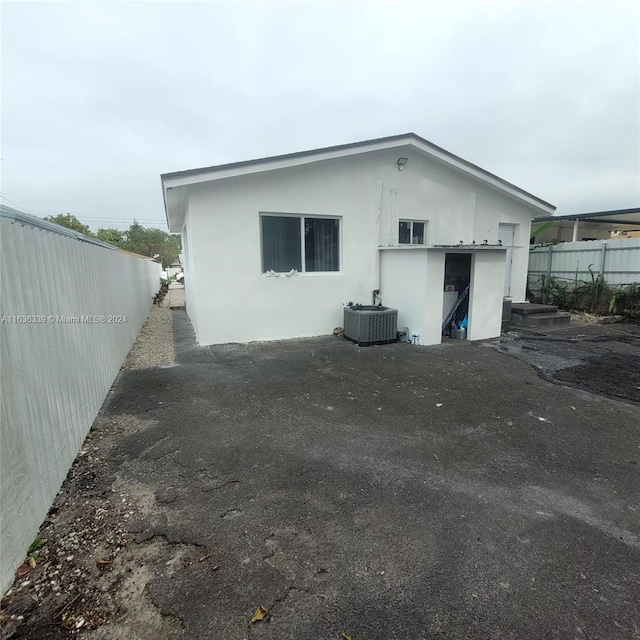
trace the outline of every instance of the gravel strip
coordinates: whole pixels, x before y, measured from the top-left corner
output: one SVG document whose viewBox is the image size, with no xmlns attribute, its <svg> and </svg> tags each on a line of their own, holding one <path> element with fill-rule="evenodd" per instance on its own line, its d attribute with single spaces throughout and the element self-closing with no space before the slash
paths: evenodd
<svg viewBox="0 0 640 640">
<path fill-rule="evenodd" d="M 146 554 L 168 554 L 174 548 L 162 541 L 133 545 L 132 522 L 142 516 L 141 505 L 150 500 L 131 483 L 125 484 L 119 481 L 111 463 L 118 443 L 128 434 L 148 428 L 149 424 L 129 415 L 104 417 L 101 410 L 80 450 L 12 586 L 0 601 L 0 640 L 60 640 L 81 635 L 89 640 L 126 640 L 138 636 L 131 630 L 142 629 L 155 640 L 171 640 L 180 636 L 180 624 L 169 616 L 163 616 L 147 598 L 144 591 L 151 576 L 145 566 Z M 173 341 L 173 316 L 167 300 L 162 306 L 153 306 L 122 368 L 132 370 L 175 364 Z M 180 545 L 180 554 L 190 553 L 196 559 L 204 554 L 201 550 Z"/>
<path fill-rule="evenodd" d="M 166 299 L 161 306 L 156 305 L 152 306 L 150 313 L 128 355 L 121 369 L 127 370 L 152 368 L 163 365 L 175 364 L 175 354 L 173 340 L 173 323 L 172 312 Z"/>
</svg>

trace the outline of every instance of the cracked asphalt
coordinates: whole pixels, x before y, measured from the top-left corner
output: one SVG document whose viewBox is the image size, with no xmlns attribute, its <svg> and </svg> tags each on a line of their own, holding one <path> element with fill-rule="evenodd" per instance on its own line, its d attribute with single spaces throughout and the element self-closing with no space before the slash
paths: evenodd
<svg viewBox="0 0 640 640">
<path fill-rule="evenodd" d="M 127 529 L 132 538 L 119 565 L 123 575 L 133 570 L 139 582 L 128 584 L 129 602 L 90 637 L 222 639 L 370 640 L 446 638 L 496 639 L 639 638 L 640 634 L 640 404 L 544 380 L 531 365 L 485 344 L 450 341 L 434 348 L 400 344 L 363 348 L 333 337 L 197 348 L 185 311 L 173 311 L 176 365 L 121 372 L 100 416 L 101 424 L 124 425 L 103 447 L 103 481 L 129 493 L 137 507 Z M 570 353 L 557 371 L 585 363 Z M 248 623 L 259 606 L 268 611 L 265 620 Z M 636 335 L 619 351 L 639 349 Z M 145 608 L 153 613 L 150 622 L 134 613 Z"/>
</svg>

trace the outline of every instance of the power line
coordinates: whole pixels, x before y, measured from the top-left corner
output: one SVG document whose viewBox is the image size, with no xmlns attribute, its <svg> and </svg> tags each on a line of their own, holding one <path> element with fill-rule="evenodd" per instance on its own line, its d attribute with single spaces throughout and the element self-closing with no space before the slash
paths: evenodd
<svg viewBox="0 0 640 640">
<path fill-rule="evenodd" d="M 135 218 L 142 222 L 153 223 L 164 223 L 166 222 L 160 214 L 157 218 L 153 217 L 155 213 L 155 207 L 145 210 L 140 210 L 143 208 L 133 207 L 123 208 L 118 205 L 93 205 L 89 202 L 82 204 L 77 201 L 54 200 L 24 196 L 20 196 L 20 200 L 33 202 L 42 206 L 42 202 L 52 208 L 59 208 L 76 207 L 79 205 L 95 209 L 104 207 L 107 211 L 102 212 L 98 211 L 93 213 L 82 213 L 81 218 L 83 219 L 118 222 L 125 218 Z M 122 217 L 111 215 L 114 210 L 123 213 Z M 18 206 L 5 195 L 0 193 L 0 196 Z M 30 212 L 22 206 L 21 208 L 26 212 Z"/>
<path fill-rule="evenodd" d="M 2 198 L 16 207 L 22 210 L 22 211 L 31 215 L 36 215 L 19 205 L 8 198 L 4 195 L 0 193 L 0 197 Z"/>
<path fill-rule="evenodd" d="M 142 178 L 129 176 L 123 176 L 83 170 L 73 169 L 60 167 L 32 162 L 14 160 L 12 159 L 2 158 L 1 161 L 6 162 L 10 162 L 27 165 L 38 166 L 52 169 L 86 174 L 114 178 L 130 180 L 144 181 L 158 183 L 159 179 Z"/>
<path fill-rule="evenodd" d="M 92 218 L 84 217 L 81 219 L 96 223 L 103 223 L 107 224 L 122 223 L 127 222 L 130 220 L 135 220 L 140 223 L 151 224 L 166 224 L 166 221 L 158 220 L 151 220 L 139 218 L 135 216 L 124 216 L 121 218 L 113 218 L 109 219 L 101 218 Z"/>
<path fill-rule="evenodd" d="M 130 209 L 140 210 L 145 209 L 150 213 L 156 213 L 161 208 L 157 206 L 141 205 L 130 206 L 130 205 L 110 204 L 104 201 L 99 202 L 73 199 L 61 199 L 28 195 L 24 195 L 20 192 L 11 190 L 13 195 L 23 200 L 27 200 L 49 204 L 78 205 L 100 208 L 117 209 L 121 210 L 123 206 Z"/>
<path fill-rule="evenodd" d="M 162 225 L 166 226 L 166 220 L 155 220 L 139 218 L 135 215 L 128 215 L 122 218 L 114 218 L 83 216 L 81 222 L 85 220 L 94 224 L 106 224 L 104 225 L 121 224 L 126 225 L 135 220 L 137 222 L 146 225 Z M 0 197 L 10 203 L 17 208 L 30 215 L 41 218 L 48 217 L 56 217 L 54 216 L 46 216 L 38 215 L 18 204 L 0 192 Z"/>
</svg>

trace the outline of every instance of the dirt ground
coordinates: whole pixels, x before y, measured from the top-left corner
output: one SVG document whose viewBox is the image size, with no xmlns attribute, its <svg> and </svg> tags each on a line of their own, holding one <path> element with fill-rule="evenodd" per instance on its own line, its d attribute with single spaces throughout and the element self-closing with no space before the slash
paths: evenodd
<svg viewBox="0 0 640 640">
<path fill-rule="evenodd" d="M 143 508 L 145 496 L 130 485 L 124 486 L 112 475 L 109 461 L 119 439 L 140 428 L 134 418 L 111 419 L 101 414 L 96 419 L 77 457 L 40 530 L 39 539 L 20 570 L 14 584 L 2 600 L 0 612 L 0 639 L 19 638 L 64 638 L 80 634 L 88 638 L 135 638 L 138 627 L 160 640 L 176 637 L 176 628 L 153 607 L 131 607 L 132 601 L 144 602 L 143 593 L 149 578 L 143 559 L 146 551 L 132 547 L 131 523 Z M 175 362 L 172 328 L 172 312 L 168 304 L 158 307 L 154 306 L 121 370 L 137 370 L 152 367 L 172 366 Z M 119 631 L 118 619 L 126 609 L 128 618 L 127 628 Z M 110 623 L 107 631 L 101 628 L 106 621 Z M 162 547 L 161 543 L 155 542 L 153 547 Z"/>
<path fill-rule="evenodd" d="M 91 640 L 121 639 L 160 640 L 182 637 L 234 638 L 271 636 L 249 621 L 253 610 L 243 609 L 246 619 L 231 629 L 245 629 L 232 635 L 202 629 L 222 629 L 211 621 L 206 628 L 196 612 L 190 612 L 189 602 L 201 602 L 203 585 L 207 585 L 205 603 L 212 599 L 232 598 L 225 590 L 223 581 L 219 589 L 213 586 L 231 565 L 230 553 L 211 537 L 191 535 L 179 520 L 171 521 L 167 509 L 186 509 L 185 494 L 181 488 L 180 467 L 171 471 L 168 480 L 152 490 L 140 471 L 132 472 L 126 477 L 117 470 L 140 459 L 143 466 L 162 475 L 166 464 L 184 454 L 167 433 L 157 432 L 158 421 L 165 411 L 165 402 L 175 404 L 186 391 L 170 381 L 177 378 L 158 374 L 175 366 L 175 354 L 171 332 L 172 316 L 169 308 L 154 308 L 123 368 L 130 377 L 148 367 L 149 375 L 145 374 L 146 395 L 131 391 L 124 394 L 122 382 L 106 401 L 40 531 L 41 538 L 30 553 L 13 586 L 2 600 L 0 616 L 0 639 L 59 639 L 77 636 Z M 577 322 L 570 327 L 547 332 L 506 332 L 499 341 L 491 341 L 473 351 L 466 345 L 443 346 L 435 349 L 458 349 L 460 361 L 476 381 L 486 380 L 494 366 L 471 354 L 484 352 L 484 347 L 500 351 L 530 364 L 544 380 L 558 382 L 623 401 L 635 407 L 640 401 L 640 372 L 639 367 L 640 327 L 631 325 L 606 327 Z M 250 477 L 244 477 L 230 462 L 226 472 L 210 470 L 210 463 L 198 462 L 197 448 L 189 464 L 198 495 L 217 500 L 229 500 L 226 507 L 216 505 L 221 515 L 215 520 L 237 528 L 234 539 L 243 540 L 248 533 L 242 522 L 260 489 L 252 488 L 243 508 L 237 506 L 240 487 L 250 483 Z M 394 405 L 393 394 L 410 394 L 414 402 L 423 402 L 426 393 L 435 413 L 448 404 L 459 381 L 450 371 L 441 391 L 420 361 L 410 359 L 412 379 L 424 376 L 422 391 L 412 383 L 396 384 L 390 401 L 384 396 L 382 375 L 363 381 L 363 389 L 373 389 L 372 421 L 380 415 L 388 401 L 402 415 L 401 405 Z M 215 360 L 220 371 L 225 370 L 233 377 L 242 365 L 264 366 L 278 386 L 278 355 L 263 352 L 258 348 L 238 349 L 220 349 L 215 353 L 205 350 L 191 351 L 184 354 L 185 362 L 191 358 L 191 374 L 197 374 L 209 359 Z M 434 625 L 422 635 L 384 635 L 385 622 L 379 622 L 380 634 L 354 634 L 353 639 L 392 637 L 467 637 L 480 638 L 503 637 L 525 637 L 506 633 L 494 635 L 485 626 L 465 636 L 455 621 L 448 620 L 445 612 L 452 606 L 443 601 L 443 608 L 432 621 Z M 393 528 L 399 525 L 389 526 L 388 550 L 378 549 L 379 558 L 363 559 L 358 572 L 358 581 L 366 583 L 393 579 L 394 565 L 392 561 L 382 570 L 384 558 L 397 546 L 402 547 L 400 534 Z M 292 607 L 300 599 L 300 610 L 315 609 L 314 588 L 283 583 L 281 592 L 269 606 L 269 611 L 276 607 Z M 209 416 L 212 411 L 224 422 L 230 409 L 223 400 L 214 408 L 204 405 L 208 392 L 201 396 L 195 393 L 190 410 L 198 416 Z M 368 359 L 374 358 L 381 366 L 389 366 L 395 357 L 414 356 L 417 351 L 397 346 L 395 351 L 357 350 Z M 479 429 L 489 438 L 489 422 L 462 424 L 456 416 L 443 423 L 445 431 L 453 424 L 458 437 L 468 438 Z M 263 552 L 267 567 L 284 562 L 283 542 L 272 533 Z M 475 441 L 468 455 L 457 444 L 452 450 L 451 466 L 456 468 L 467 455 L 472 462 L 472 469 L 476 469 L 478 452 L 489 447 Z M 330 559 L 317 561 L 313 568 L 315 582 L 333 578 L 342 569 L 330 565 Z M 640 637 L 640 626 L 631 627 L 621 608 L 615 637 L 629 638 Z M 340 485 L 335 493 L 351 505 L 343 515 L 345 521 L 360 499 L 346 500 L 355 491 L 352 484 Z M 590 633 L 578 625 L 575 638 L 613 638 L 597 626 Z M 249 573 L 248 583 L 259 585 L 263 581 L 278 585 L 282 578 L 278 572 L 261 577 Z M 280 392 L 266 391 L 258 411 L 263 411 L 266 402 L 278 405 L 286 391 L 282 391 L 283 379 Z M 305 638 L 322 637 L 350 638 L 353 630 L 336 626 L 333 635 L 300 635 Z M 626 458 L 618 463 L 637 475 L 637 452 L 630 451 Z M 615 563 L 620 552 L 620 567 L 630 560 L 617 548 L 600 555 Z M 326 366 L 322 375 L 329 378 L 327 388 L 334 391 L 343 384 Z M 635 539 L 635 534 L 618 523 L 613 530 L 616 538 Z M 389 503 L 396 501 L 395 492 L 410 480 L 394 478 L 385 482 L 395 489 Z M 541 392 L 531 380 L 522 380 L 524 398 L 528 388 L 533 399 Z M 523 468 L 511 453 L 506 466 L 517 476 Z M 535 399 L 530 406 L 539 408 L 529 415 L 541 417 L 545 403 Z M 616 410 L 616 405 L 596 403 L 591 407 L 609 413 Z M 331 353 L 335 348 L 309 342 L 310 346 L 318 349 L 318 353 Z M 249 420 L 252 408 L 240 408 L 238 420 Z M 605 520 L 593 512 L 585 521 L 591 525 Z M 187 603 L 177 603 L 171 595 L 177 588 Z M 374 610 L 357 614 L 363 619 L 377 617 Z M 419 525 L 406 513 L 402 516 L 412 528 Z M 245 571 L 240 553 L 235 574 Z M 482 585 L 469 598 L 483 599 Z M 220 434 L 220 446 L 225 445 L 232 435 Z M 566 415 L 576 412 L 576 406 L 560 408 Z M 332 401 L 335 406 L 326 406 L 337 415 L 342 408 Z M 282 574 L 293 571 L 292 566 L 277 567 Z M 498 589 L 510 590 L 509 582 L 505 578 Z M 523 605 L 523 615 L 533 615 L 529 605 Z M 397 583 L 392 592 L 402 594 L 402 583 Z M 131 411 L 132 402 L 143 403 L 143 407 Z M 402 453 L 402 461 L 410 457 L 411 447 Z M 542 430 L 549 419 L 537 417 Z M 526 550 L 529 540 L 523 536 L 521 548 Z M 249 447 L 256 450 L 256 461 L 261 460 L 259 447 Z M 283 348 L 293 354 L 294 346 L 285 344 Z M 471 584 L 473 580 L 467 574 L 465 589 Z M 405 437 L 420 440 L 421 436 L 417 433 Z M 224 468 L 225 462 L 217 458 L 217 467 Z M 349 407 L 354 399 L 347 396 L 345 406 Z M 235 597 L 240 602 L 245 593 L 238 592 Z M 296 538 L 292 529 L 285 534 L 290 538 Z M 443 564 L 443 575 L 452 570 Z M 401 608 L 407 605 L 403 599 L 396 605 Z M 497 389 L 496 398 L 507 391 Z M 434 453 L 435 463 L 440 464 L 439 455 Z M 552 633 L 546 637 L 569 637 Z M 280 428 L 289 437 L 286 424 Z M 362 448 L 365 461 L 368 444 Z M 568 508 L 573 515 L 576 508 L 573 504 Z M 500 535 L 496 529 L 492 534 L 497 540 Z M 234 601 L 224 604 L 233 610 Z M 428 388 L 428 380 L 433 380 L 433 389 Z M 551 602 L 554 598 L 545 593 L 545 598 Z M 550 603 L 538 605 L 542 611 Z M 259 382 L 256 378 L 252 383 L 257 389 Z M 597 526 L 609 530 L 610 524 Z M 263 601 L 255 599 L 256 608 Z M 625 570 L 611 566 L 619 573 Z M 588 395 L 580 396 L 587 403 Z M 587 534 L 580 528 L 580 537 Z M 347 553 L 342 562 L 349 562 Z M 320 486 L 315 479 L 312 487 Z M 386 475 L 383 468 L 377 474 Z M 363 530 L 364 539 L 370 535 Z M 241 384 L 236 379 L 234 388 Z M 443 583 L 445 592 L 450 587 Z M 495 472 L 503 475 L 504 469 Z M 590 585 L 587 591 L 593 596 Z M 311 440 L 321 436 L 311 435 Z M 593 582 L 593 592 L 598 590 Z M 189 585 L 196 585 L 194 592 Z"/>
<path fill-rule="evenodd" d="M 549 381 L 564 384 L 614 398 L 640 403 L 640 324 L 634 323 L 598 324 L 589 316 L 574 314 L 570 324 L 535 330 L 507 330 L 498 342 L 491 345 L 508 354 L 532 365 L 542 378 Z"/>
</svg>

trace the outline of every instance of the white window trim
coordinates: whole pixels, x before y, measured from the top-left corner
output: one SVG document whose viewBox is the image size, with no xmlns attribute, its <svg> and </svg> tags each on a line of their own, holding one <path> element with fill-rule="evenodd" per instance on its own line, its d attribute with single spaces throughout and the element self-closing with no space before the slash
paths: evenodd
<svg viewBox="0 0 640 640">
<path fill-rule="evenodd" d="M 397 244 L 400 246 L 425 246 L 428 244 L 429 220 L 419 219 L 399 218 L 396 230 L 397 236 Z M 400 223 L 411 223 L 410 234 L 411 242 L 407 243 L 400 243 L 399 237 L 399 233 Z M 424 237 L 422 243 L 413 243 L 413 223 L 424 223 Z"/>
<path fill-rule="evenodd" d="M 301 264 L 302 270 L 296 273 L 296 275 L 303 275 L 307 277 L 321 275 L 334 275 L 342 273 L 342 256 L 343 252 L 342 239 L 342 216 L 322 214 L 302 213 L 290 213 L 266 211 L 259 211 L 259 224 L 260 268 L 261 276 L 268 277 L 267 273 L 263 271 L 264 258 L 262 248 L 262 217 L 284 217 L 299 218 L 301 227 L 300 249 L 301 253 Z M 317 218 L 335 220 L 339 221 L 338 230 L 338 269 L 335 271 L 310 271 L 308 273 L 305 269 L 305 235 L 304 222 L 305 218 Z M 287 274 L 287 272 L 275 272 L 276 275 Z"/>
</svg>

